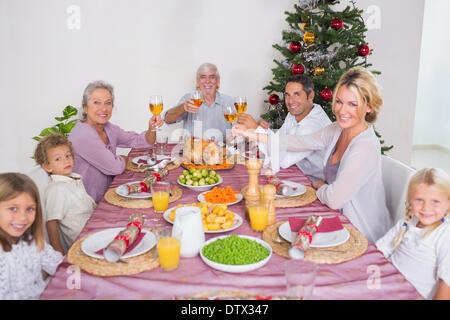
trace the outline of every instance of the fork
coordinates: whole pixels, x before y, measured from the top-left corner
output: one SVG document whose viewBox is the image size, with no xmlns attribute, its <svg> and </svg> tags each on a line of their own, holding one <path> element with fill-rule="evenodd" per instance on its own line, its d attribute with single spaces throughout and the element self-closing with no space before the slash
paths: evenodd
<svg viewBox="0 0 450 320">
<path fill-rule="evenodd" d="M 346 253 L 346 251 L 338 250 L 321 249 L 319 248 L 308 248 L 307 251 L 309 250 L 313 251 L 317 251 L 329 253 Z M 283 241 L 278 234 L 277 236 L 273 241 L 276 243 L 283 243 Z"/>
<path fill-rule="evenodd" d="M 77 253 L 76 254 L 80 255 L 89 256 L 83 252 L 84 251 L 79 250 L 75 252 Z M 128 262 L 124 260 L 120 259 L 116 262 L 124 263 L 127 264 Z"/>
</svg>

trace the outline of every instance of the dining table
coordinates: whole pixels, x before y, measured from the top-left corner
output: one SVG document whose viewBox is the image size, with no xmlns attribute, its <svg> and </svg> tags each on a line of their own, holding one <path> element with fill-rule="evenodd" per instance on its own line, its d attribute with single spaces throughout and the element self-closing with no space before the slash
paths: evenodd
<svg viewBox="0 0 450 320">
<path fill-rule="evenodd" d="M 284 263 L 290 259 L 274 252 L 269 261 L 263 266 L 255 270 L 239 273 L 232 273 L 217 270 L 205 264 L 199 255 L 188 258 L 181 257 L 178 268 L 169 272 L 158 267 L 135 274 L 114 276 L 98 276 L 85 271 L 69 263 L 66 255 L 40 297 L 41 300 L 130 300 L 171 300 L 213 294 L 217 292 L 243 292 L 261 297 L 286 297 L 286 285 Z M 423 299 L 413 286 L 383 255 L 374 244 L 368 241 L 367 248 L 361 255 L 353 259 L 339 263 L 319 263 L 314 287 L 311 298 L 317 300 L 409 300 Z M 118 228 L 126 225 L 131 214 L 141 211 L 145 216 L 144 228 L 152 229 L 173 226 L 152 208 L 134 209 L 111 204 L 103 198 L 98 204 L 77 239 L 110 228 Z M 307 217 L 311 215 L 319 215 L 325 218 L 338 216 L 343 225 L 353 226 L 347 217 L 338 210 L 333 210 L 316 199 L 311 203 L 303 206 L 283 208 L 276 208 L 276 222 L 287 220 L 291 217 Z M 234 190 L 240 190 L 249 183 L 249 176 L 246 165 L 236 163 L 232 169 L 218 171 L 222 177 L 223 181 L 220 187 L 230 186 Z M 227 208 L 243 218 L 243 224 L 234 230 L 217 234 L 205 233 L 205 241 L 214 237 L 235 234 L 261 238 L 263 234 L 252 230 L 249 222 L 245 217 L 245 200 Z M 197 197 L 199 193 L 177 184 L 177 180 L 185 168 L 181 166 L 170 171 L 165 178 L 182 189 L 182 197 L 168 206 L 198 202 Z M 313 182 L 294 165 L 280 171 L 275 175 L 280 179 L 287 180 L 311 187 Z M 146 173 L 126 170 L 121 174 L 115 176 L 109 188 L 114 188 L 129 182 L 142 180 Z M 147 149 L 131 149 L 128 159 L 148 154 Z M 261 175 L 258 180 L 261 185 L 267 183 Z"/>
</svg>

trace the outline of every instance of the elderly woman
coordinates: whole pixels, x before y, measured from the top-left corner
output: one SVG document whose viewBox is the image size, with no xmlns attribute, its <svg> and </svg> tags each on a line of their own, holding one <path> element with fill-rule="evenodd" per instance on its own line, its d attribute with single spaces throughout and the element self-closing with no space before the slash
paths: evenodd
<svg viewBox="0 0 450 320">
<path fill-rule="evenodd" d="M 223 106 L 234 106 L 234 99 L 230 96 L 223 94 L 218 91 L 220 84 L 220 76 L 217 68 L 214 64 L 208 63 L 204 63 L 197 69 L 196 79 L 197 89 L 202 93 L 203 102 L 200 107 L 196 107 L 192 98 L 192 93 L 187 93 L 181 98 L 177 105 L 166 112 L 164 117 L 164 121 L 169 124 L 176 122 L 184 121 L 183 125 L 184 129 L 192 135 L 197 135 L 197 132 L 202 134 L 206 138 L 214 137 L 218 139 L 220 138 L 224 139 L 226 135 L 226 129 L 231 129 L 231 124 L 226 121 L 223 114 Z M 201 129 L 194 128 L 195 120 L 201 120 Z"/>
<path fill-rule="evenodd" d="M 287 150 L 297 152 L 304 151 L 325 150 L 324 167 L 324 181 L 313 182 L 318 199 L 323 203 L 334 209 L 340 209 L 349 219 L 370 241 L 374 242 L 384 235 L 393 224 L 385 203 L 385 196 L 381 170 L 381 157 L 379 140 L 376 136 L 372 125 L 376 120 L 382 105 L 381 89 L 372 73 L 361 67 L 356 67 L 347 71 L 340 79 L 334 91 L 332 108 L 337 120 L 322 130 L 312 134 L 300 136 L 290 135 L 282 137 L 272 133 L 266 134 L 261 134 L 246 130 L 239 125 L 233 126 L 233 134 L 245 136 L 252 140 L 268 143 L 269 156 L 279 152 L 280 159 Z"/>
<path fill-rule="evenodd" d="M 77 123 L 70 133 L 69 140 L 72 142 L 75 153 L 74 162 L 75 162 L 73 171 L 81 175 L 87 192 L 96 202 L 99 202 L 110 184 L 114 176 L 123 172 L 125 168 L 126 162 L 123 157 L 116 155 L 116 147 L 123 147 L 148 148 L 155 142 L 156 132 L 151 130 L 163 124 L 160 116 L 153 116 L 149 121 L 149 129 L 139 134 L 134 132 L 126 131 L 108 121 L 111 117 L 114 104 L 114 92 L 112 86 L 102 81 L 97 81 L 89 84 L 84 91 L 82 103 L 83 113 L 83 119 Z"/>
</svg>

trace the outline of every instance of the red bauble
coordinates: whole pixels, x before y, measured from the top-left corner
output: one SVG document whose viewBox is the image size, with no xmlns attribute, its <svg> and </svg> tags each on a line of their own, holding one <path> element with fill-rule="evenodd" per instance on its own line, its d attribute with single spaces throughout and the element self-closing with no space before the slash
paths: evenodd
<svg viewBox="0 0 450 320">
<path fill-rule="evenodd" d="M 268 101 L 271 105 L 275 105 L 279 103 L 280 101 L 280 99 L 278 95 L 274 93 L 269 96 Z"/>
<path fill-rule="evenodd" d="M 301 44 L 297 41 L 294 41 L 290 43 L 289 49 L 292 53 L 296 53 L 302 50 L 302 48 Z"/>
<path fill-rule="evenodd" d="M 337 19 L 333 19 L 330 25 L 334 30 L 338 30 L 342 28 L 343 26 L 343 21 L 341 19 L 335 18 Z"/>
<path fill-rule="evenodd" d="M 359 55 L 365 57 L 369 55 L 370 53 L 370 49 L 368 45 L 364 44 L 363 44 L 358 47 L 358 51 Z"/>
<path fill-rule="evenodd" d="M 324 89 L 320 92 L 320 94 L 321 98 L 326 101 L 328 101 L 332 99 L 333 93 L 330 89 L 326 88 Z"/>
<path fill-rule="evenodd" d="M 294 66 L 293 64 L 292 70 L 292 74 L 303 74 L 305 70 L 303 66 L 304 65 L 299 64 L 295 64 Z"/>
</svg>

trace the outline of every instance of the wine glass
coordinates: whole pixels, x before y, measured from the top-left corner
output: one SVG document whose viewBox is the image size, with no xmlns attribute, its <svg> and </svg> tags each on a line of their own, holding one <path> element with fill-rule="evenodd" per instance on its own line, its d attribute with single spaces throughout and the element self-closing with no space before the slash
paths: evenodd
<svg viewBox="0 0 450 320">
<path fill-rule="evenodd" d="M 246 97 L 242 96 L 236 99 L 234 103 L 236 110 L 239 114 L 244 113 L 245 113 L 247 106 L 247 101 Z"/>
<path fill-rule="evenodd" d="M 197 89 L 198 90 L 193 91 L 191 95 L 191 99 L 192 99 L 194 105 L 198 108 L 200 108 L 203 103 L 203 99 L 201 91 Z M 200 119 L 199 118 L 198 112 L 195 117 L 196 120 Z"/>
<path fill-rule="evenodd" d="M 163 103 L 162 96 L 160 95 L 151 95 L 149 101 L 149 108 L 153 115 L 159 115 L 163 110 Z M 159 127 L 155 130 L 154 128 L 152 131 L 157 131 L 161 130 L 161 127 Z"/>
<path fill-rule="evenodd" d="M 229 105 L 225 105 L 223 108 L 223 112 L 225 120 L 228 122 L 232 123 L 236 120 L 238 115 L 235 108 L 232 107 L 234 106 Z"/>
</svg>

